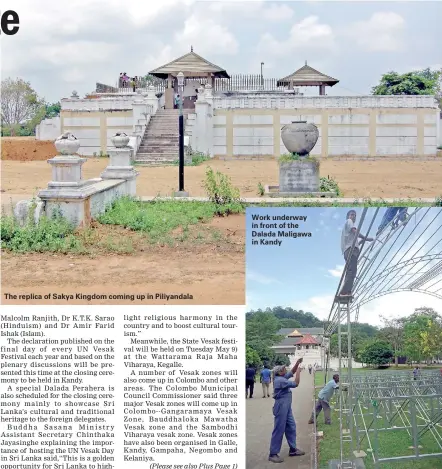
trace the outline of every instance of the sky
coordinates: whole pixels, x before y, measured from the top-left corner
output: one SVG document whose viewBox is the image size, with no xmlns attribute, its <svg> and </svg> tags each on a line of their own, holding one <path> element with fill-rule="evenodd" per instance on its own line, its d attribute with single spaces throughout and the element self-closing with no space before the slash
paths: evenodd
<svg viewBox="0 0 442 469">
<path fill-rule="evenodd" d="M 268 307 L 281 306 L 310 312 L 324 320 L 328 318 L 334 297 L 338 287 L 345 263 L 341 250 L 341 234 L 349 208 L 249 208 L 246 215 L 247 229 L 246 252 L 246 299 L 248 310 L 264 309 Z M 405 227 L 393 234 L 388 227 L 379 238 L 383 240 L 387 235 L 392 236 L 377 257 L 372 269 L 365 279 L 369 280 L 377 265 L 381 266 L 378 273 L 401 262 L 424 255 L 439 253 L 439 262 L 442 254 L 442 210 L 438 208 L 421 209 L 412 216 L 415 209 L 411 208 L 407 211 L 412 215 Z M 392 318 L 407 316 L 413 313 L 415 308 L 430 307 L 442 314 L 442 299 L 419 292 L 396 292 L 384 296 L 367 303 L 360 308 L 359 322 L 364 322 L 378 326 L 382 324 L 380 316 Z M 255 215 L 268 216 L 278 215 L 307 216 L 307 222 L 298 222 L 299 228 L 293 231 L 304 233 L 311 233 L 312 237 L 284 238 L 280 246 L 252 245 L 252 239 L 275 239 L 253 236 L 253 232 L 273 231 L 253 228 L 253 223 L 260 223 L 251 219 Z M 362 234 L 374 237 L 386 209 L 382 207 L 375 215 L 376 208 L 368 208 L 361 230 Z M 430 265 L 405 266 L 401 272 L 411 276 L 418 271 L 422 274 Z M 385 278 L 385 288 L 394 286 L 398 276 Z M 435 279 L 439 284 L 432 286 L 431 291 L 442 288 L 442 275 Z M 361 217 L 363 209 L 357 207 L 357 226 Z M 372 249 L 370 243 L 363 248 L 362 254 L 368 249 Z M 375 214 L 373 227 L 367 232 Z M 373 249 L 381 244 L 376 242 Z M 272 220 L 263 223 L 276 223 Z"/>
<path fill-rule="evenodd" d="M 442 68 L 442 52 L 438 44 L 442 1 L 387 2 L 337 1 L 310 0 L 285 2 L 257 1 L 225 1 L 163 0 L 159 2 L 135 0 L 127 2 L 111 0 L 3 0 L 2 11 L 12 7 L 20 16 L 20 31 L 14 36 L 2 35 L 1 79 L 19 77 L 30 82 L 39 95 L 51 103 L 70 96 L 74 89 L 83 95 L 94 90 L 96 82 L 114 85 L 121 71 L 131 76 L 144 74 L 190 51 L 192 45 L 195 52 L 233 74 L 260 74 L 260 64 L 264 61 L 263 76 L 270 78 L 281 78 L 303 66 L 306 60 L 314 68 L 339 80 L 339 84 L 326 90 L 329 95 L 369 94 L 372 86 L 377 84 L 382 74 L 392 70 L 403 72 L 430 67 L 434 69 Z M 316 89 L 309 88 L 306 94 L 317 93 Z"/>
</svg>

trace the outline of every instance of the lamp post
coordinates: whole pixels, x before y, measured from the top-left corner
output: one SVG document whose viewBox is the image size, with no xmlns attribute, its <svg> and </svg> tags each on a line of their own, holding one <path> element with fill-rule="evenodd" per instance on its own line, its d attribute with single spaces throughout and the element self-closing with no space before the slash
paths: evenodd
<svg viewBox="0 0 442 469">
<path fill-rule="evenodd" d="M 261 62 L 261 84 L 262 88 L 264 86 L 263 75 L 263 68 L 264 62 Z"/>
<path fill-rule="evenodd" d="M 178 88 L 180 93 L 179 106 L 179 191 L 178 195 L 185 195 L 184 188 L 184 131 L 183 108 L 183 103 L 184 81 L 184 75 L 182 71 L 177 74 Z"/>
</svg>

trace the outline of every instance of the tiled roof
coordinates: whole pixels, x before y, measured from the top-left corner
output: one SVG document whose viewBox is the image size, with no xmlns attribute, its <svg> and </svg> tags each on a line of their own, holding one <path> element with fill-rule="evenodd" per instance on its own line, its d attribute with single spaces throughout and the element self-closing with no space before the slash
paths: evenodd
<svg viewBox="0 0 442 469">
<path fill-rule="evenodd" d="M 339 81 L 316 70 L 311 67 L 306 63 L 305 65 L 290 75 L 282 79 L 278 80 L 277 86 L 287 86 L 291 84 L 298 86 L 318 86 L 324 84 L 330 86 L 336 85 Z"/>
<path fill-rule="evenodd" d="M 289 332 L 288 337 L 301 337 L 304 335 L 298 331 L 299 330 L 295 330 L 297 329 L 293 330 L 290 334 Z"/>
<path fill-rule="evenodd" d="M 318 345 L 318 341 L 314 339 L 311 335 L 307 334 L 299 341 L 299 344 L 308 345 Z"/>
<path fill-rule="evenodd" d="M 158 68 L 150 72 L 151 75 L 165 79 L 170 74 L 176 76 L 180 71 L 187 77 L 201 77 L 201 74 L 211 73 L 218 77 L 229 78 L 229 76 L 225 70 L 201 57 L 192 50 L 190 52 L 178 58 L 173 61 Z"/>
<path fill-rule="evenodd" d="M 295 329 L 302 335 L 304 335 L 308 334 L 314 336 L 319 335 L 323 335 L 324 333 L 324 328 L 321 328 L 318 327 L 314 328 L 299 328 Z M 277 335 L 282 335 L 286 337 L 295 330 L 292 328 L 283 328 L 278 331 Z"/>
</svg>

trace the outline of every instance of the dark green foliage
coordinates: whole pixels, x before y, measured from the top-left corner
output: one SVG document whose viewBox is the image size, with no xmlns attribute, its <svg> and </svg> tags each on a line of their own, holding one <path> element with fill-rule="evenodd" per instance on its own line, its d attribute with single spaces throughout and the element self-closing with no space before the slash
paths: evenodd
<svg viewBox="0 0 442 469">
<path fill-rule="evenodd" d="M 375 340 L 366 344 L 359 352 L 358 355 L 360 361 L 369 365 L 380 367 L 381 366 L 388 365 L 392 361 L 394 354 L 391 345 L 385 342 L 379 340 Z"/>
<path fill-rule="evenodd" d="M 43 216 L 37 225 L 30 219 L 24 226 L 20 226 L 11 215 L 10 217 L 2 217 L 1 224 L 1 244 L 3 249 L 7 249 L 14 252 L 60 252 L 81 251 L 82 246 L 80 241 L 74 236 L 75 227 L 64 219 L 59 216 L 55 216 L 50 219 Z"/>
<path fill-rule="evenodd" d="M 431 71 L 429 68 L 424 70 L 410 72 L 403 74 L 399 74 L 396 72 L 392 71 L 383 75 L 378 85 L 372 88 L 372 95 L 436 95 L 440 90 L 440 86 L 439 82 L 441 73 L 440 71 Z"/>
</svg>

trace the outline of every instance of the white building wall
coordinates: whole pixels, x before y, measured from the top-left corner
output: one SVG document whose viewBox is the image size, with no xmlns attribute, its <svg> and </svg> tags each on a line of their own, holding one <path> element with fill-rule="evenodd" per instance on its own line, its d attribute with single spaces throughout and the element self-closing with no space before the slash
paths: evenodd
<svg viewBox="0 0 442 469">
<path fill-rule="evenodd" d="M 442 114 L 440 114 L 438 122 L 438 129 L 437 134 L 438 146 L 442 147 Z"/>
<path fill-rule="evenodd" d="M 113 147 L 110 138 L 118 131 L 122 131 L 129 135 L 135 154 L 151 116 L 158 109 L 159 101 L 155 94 L 155 90 L 151 88 L 142 93 L 104 94 L 92 99 L 66 98 L 61 100 L 61 113 L 60 117 L 44 121 L 36 128 L 36 138 L 41 140 L 45 139 L 54 140 L 63 132 L 71 131 L 81 142 L 79 154 L 86 156 L 98 155 Z"/>
<path fill-rule="evenodd" d="M 42 120 L 40 124 L 36 126 L 36 140 L 50 140 L 52 141 L 59 137 L 61 133 L 61 125 L 60 116 L 55 116 L 57 117 Z"/>
<path fill-rule="evenodd" d="M 433 96 L 386 96 L 330 97 L 326 96 L 310 97 L 278 95 L 235 96 L 230 97 L 218 96 L 213 97 L 214 154 L 219 156 L 240 157 L 278 156 L 288 151 L 285 147 L 280 136 L 282 127 L 290 122 L 302 120 L 313 123 L 318 127 L 320 136 L 310 155 L 315 156 L 435 156 L 437 146 L 441 133 L 437 127 L 441 126 L 436 102 Z"/>
</svg>

